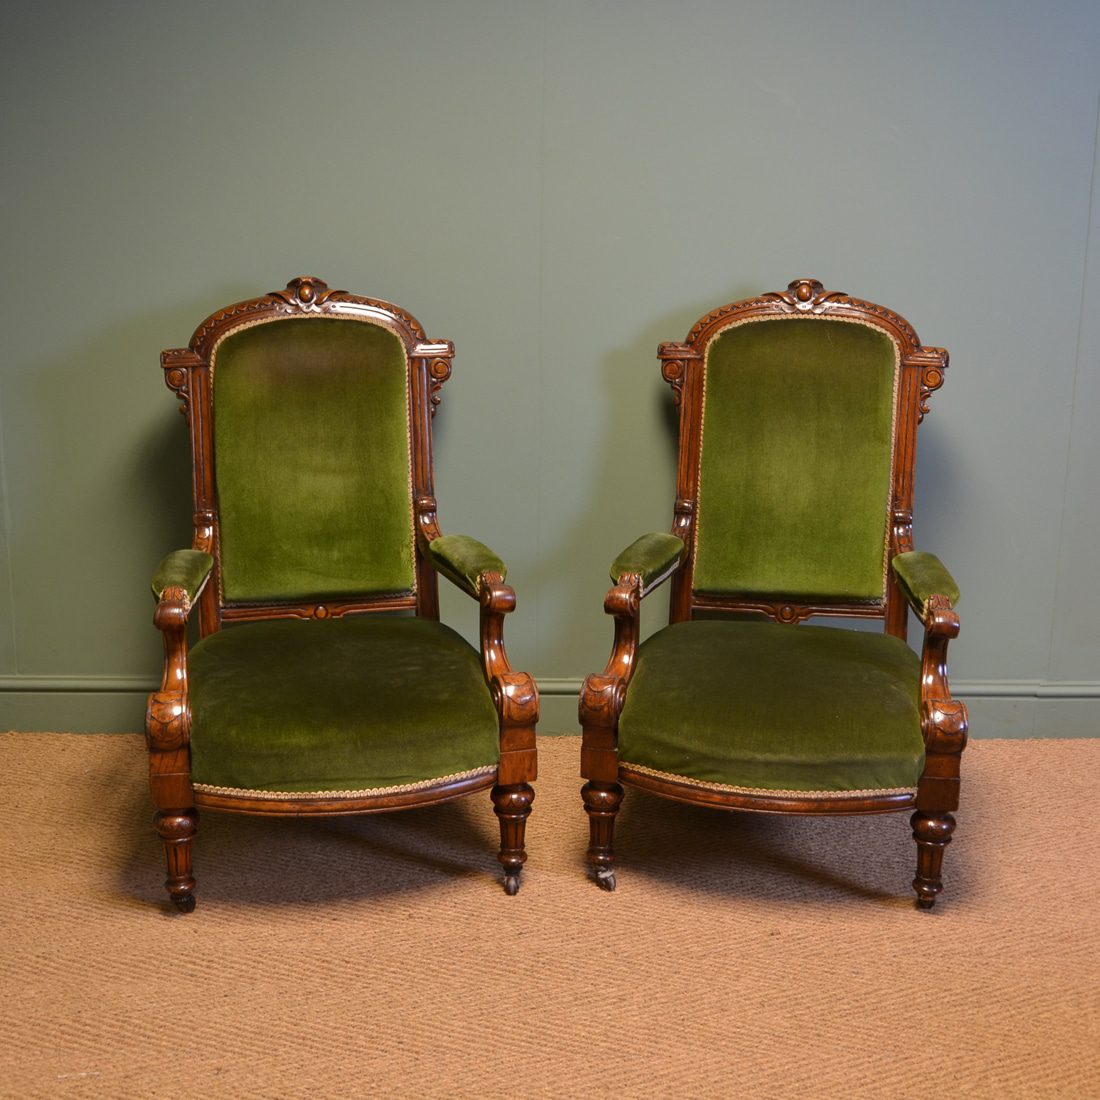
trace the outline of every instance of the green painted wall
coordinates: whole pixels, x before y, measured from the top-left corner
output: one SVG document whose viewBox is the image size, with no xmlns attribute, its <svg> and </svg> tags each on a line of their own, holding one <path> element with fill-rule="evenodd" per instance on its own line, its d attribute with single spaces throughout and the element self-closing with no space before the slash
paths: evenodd
<svg viewBox="0 0 1100 1100">
<path fill-rule="evenodd" d="M 940 553 L 963 585 L 963 635 L 954 647 L 953 680 L 970 700 L 979 735 L 1092 735 L 1100 722 L 1100 597 L 1094 577 L 1100 456 L 1100 187 L 1096 181 L 1100 12 L 1095 3 L 769 4 L 496 0 L 381 3 L 43 3 L 8 11 L 1 49 L 5 284 L 0 362 L 0 728 L 136 729 L 160 658 L 146 582 L 161 554 L 190 540 L 185 428 L 156 361 L 212 309 L 307 273 L 403 304 L 459 352 L 437 424 L 438 489 L 444 530 L 477 534 L 507 558 L 521 603 L 509 626 L 511 656 L 547 687 L 547 730 L 568 728 L 575 681 L 604 662 L 611 634 L 601 610 L 608 562 L 626 541 L 671 522 L 670 395 L 655 366 L 656 342 L 681 338 L 706 308 L 807 275 L 901 309 L 926 341 L 949 347 L 954 364 L 921 432 L 916 543 Z M 474 606 L 447 592 L 444 614 L 471 633 Z M 646 605 L 648 627 L 660 625 L 660 595 Z"/>
</svg>

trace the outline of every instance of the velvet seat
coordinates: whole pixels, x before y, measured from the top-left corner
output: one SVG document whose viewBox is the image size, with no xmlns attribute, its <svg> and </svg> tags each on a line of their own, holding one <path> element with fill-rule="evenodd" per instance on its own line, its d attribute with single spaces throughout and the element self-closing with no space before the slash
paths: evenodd
<svg viewBox="0 0 1100 1100">
<path fill-rule="evenodd" d="M 936 556 L 912 548 L 913 490 L 917 428 L 948 364 L 945 350 L 921 345 L 909 323 L 890 310 L 801 278 L 783 290 L 720 306 L 701 317 L 683 342 L 661 344 L 657 352 L 680 414 L 676 490 L 672 531 L 644 534 L 614 558 L 605 608 L 616 624 L 612 652 L 604 670 L 585 679 L 581 694 L 583 801 L 590 822 L 589 864 L 600 887 L 615 889 L 614 825 L 627 785 L 673 799 L 722 809 L 821 815 L 908 810 L 918 854 L 914 887 L 920 908 L 931 907 L 942 888 L 942 859 L 953 830 L 968 715 L 947 684 L 947 644 L 958 632 L 958 586 Z M 641 642 L 642 601 L 670 579 L 669 625 Z M 883 633 L 805 623 L 825 616 L 881 621 Z M 920 656 L 905 642 L 911 611 L 925 628 Z"/>
<path fill-rule="evenodd" d="M 151 790 L 168 869 L 165 887 L 178 911 L 195 908 L 192 850 L 200 810 L 276 815 L 373 813 L 434 804 L 488 790 L 500 828 L 499 860 L 507 893 L 516 894 L 526 856 L 525 827 L 534 796 L 538 694 L 532 677 L 510 667 L 502 627 L 516 603 L 503 559 L 471 536 L 441 534 L 434 491 L 432 425 L 455 352 L 450 342 L 429 340 L 415 317 L 391 303 L 331 289 L 319 279 L 301 276 L 280 290 L 218 310 L 198 326 L 188 347 L 162 353 L 166 384 L 178 395 L 191 434 L 193 545 L 168 553 L 153 575 L 154 622 L 163 634 L 165 657 L 161 686 L 149 696 L 146 725 Z M 439 620 L 438 576 L 459 587 L 476 605 L 477 648 Z M 189 645 L 189 619 L 197 616 L 199 640 Z M 489 469 L 479 475 L 487 492 L 495 492 Z"/>
<path fill-rule="evenodd" d="M 806 792 L 915 791 L 925 759 L 919 712 L 919 658 L 899 639 L 884 635 L 822 627 L 791 628 L 773 623 L 690 621 L 669 625 L 639 646 L 637 667 L 619 722 L 619 756 L 625 766 L 732 788 Z"/>
<path fill-rule="evenodd" d="M 477 772 L 494 773 L 499 759 L 499 720 L 481 669 L 479 653 L 446 625 L 422 619 L 374 617 L 316 622 L 280 621 L 245 624 L 210 634 L 190 651 L 192 781 L 198 789 L 217 787 L 276 792 L 364 791 L 416 784 Z"/>
</svg>

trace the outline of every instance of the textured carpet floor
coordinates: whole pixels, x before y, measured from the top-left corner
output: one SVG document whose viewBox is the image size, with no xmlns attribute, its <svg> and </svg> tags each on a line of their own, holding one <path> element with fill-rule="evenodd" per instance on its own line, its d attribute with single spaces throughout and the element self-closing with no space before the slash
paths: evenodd
<svg viewBox="0 0 1100 1100">
<path fill-rule="evenodd" d="M 963 808 L 946 863 L 947 892 L 931 914 L 915 910 L 909 885 L 915 858 L 904 815 L 815 821 L 696 810 L 628 790 L 619 826 L 619 890 L 603 894 L 583 876 L 586 825 L 577 792 L 578 739 L 545 738 L 523 887 L 515 899 L 502 893 L 493 856 L 497 829 L 486 794 L 432 809 L 354 819 L 276 821 L 207 814 L 197 840 L 198 909 L 188 917 L 168 912 L 137 736 L 0 735 L 0 1096 L 787 1097 L 1079 1097 L 1100 1095 L 1100 851 L 1095 800 L 1100 741 L 975 741 L 967 751 Z"/>
</svg>

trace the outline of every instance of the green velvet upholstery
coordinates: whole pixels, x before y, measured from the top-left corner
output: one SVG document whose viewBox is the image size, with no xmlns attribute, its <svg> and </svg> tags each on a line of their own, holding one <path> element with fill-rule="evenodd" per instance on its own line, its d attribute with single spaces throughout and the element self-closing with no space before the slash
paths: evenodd
<svg viewBox="0 0 1100 1100">
<path fill-rule="evenodd" d="M 214 432 L 223 592 L 226 602 L 330 598 L 410 592 L 414 583 L 406 356 L 399 337 L 378 325 L 346 319 L 296 318 L 262 324 L 233 333 L 219 346 L 214 363 Z"/>
<path fill-rule="evenodd" d="M 610 567 L 610 579 L 617 582 L 620 577 L 627 573 L 639 574 L 642 579 L 643 591 L 647 590 L 656 582 L 665 578 L 679 560 L 685 548 L 682 539 L 667 533 L 657 532 L 641 536 L 617 556 Z"/>
<path fill-rule="evenodd" d="M 181 549 L 169 553 L 159 564 L 154 574 L 151 585 L 154 597 L 159 601 L 164 591 L 171 587 L 181 587 L 185 589 L 189 600 L 194 600 L 213 567 L 213 557 L 205 552 L 189 549 Z"/>
<path fill-rule="evenodd" d="M 502 579 L 506 576 L 506 564 L 489 548 L 474 538 L 464 535 L 445 535 L 432 540 L 428 547 L 428 556 L 435 569 L 465 591 L 474 596 L 478 595 L 480 574 L 486 572 L 499 573 Z"/>
<path fill-rule="evenodd" d="M 961 597 L 958 586 L 942 562 L 931 552 L 912 551 L 895 555 L 892 561 L 892 567 L 901 589 L 910 603 L 917 611 L 921 611 L 926 600 L 933 595 L 945 595 L 953 606 Z"/>
<path fill-rule="evenodd" d="M 477 652 L 449 627 L 427 619 L 369 616 L 334 620 L 274 620 L 227 628 L 207 636 L 192 649 L 189 660 L 193 781 L 218 786 L 277 791 L 360 790 L 412 783 L 497 764 L 499 757 L 499 724 Z"/>
<path fill-rule="evenodd" d="M 890 494 L 896 347 L 885 333 L 865 325 L 813 317 L 746 323 L 729 329 L 711 341 L 707 350 L 694 586 L 700 592 L 846 601 L 882 598 L 884 592 L 886 524 Z"/>
<path fill-rule="evenodd" d="M 742 621 L 687 621 L 664 628 L 642 644 L 619 724 L 619 760 L 707 782 L 758 789 L 804 791 L 878 790 L 915 787 L 923 769 L 924 751 L 918 702 L 920 662 L 916 654 L 894 636 L 831 628 Z"/>
</svg>

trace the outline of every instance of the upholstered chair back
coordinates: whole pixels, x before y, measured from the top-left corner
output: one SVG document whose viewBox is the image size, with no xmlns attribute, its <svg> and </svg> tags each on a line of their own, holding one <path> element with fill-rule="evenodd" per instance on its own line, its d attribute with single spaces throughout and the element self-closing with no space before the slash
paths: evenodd
<svg viewBox="0 0 1100 1100">
<path fill-rule="evenodd" d="M 883 329 L 848 319 L 796 314 L 781 318 L 744 320 L 718 332 L 707 344 L 703 366 L 703 392 L 693 590 L 729 597 L 754 597 L 828 602 L 884 600 L 887 574 L 899 364 L 899 347 Z"/>
<path fill-rule="evenodd" d="M 411 593 L 415 587 L 414 540 L 411 477 L 409 365 L 403 341 L 387 328 L 364 319 L 318 315 L 271 319 L 232 331 L 215 346 L 211 358 L 214 481 L 216 489 L 222 598 L 226 603 L 329 599 Z"/>
</svg>

